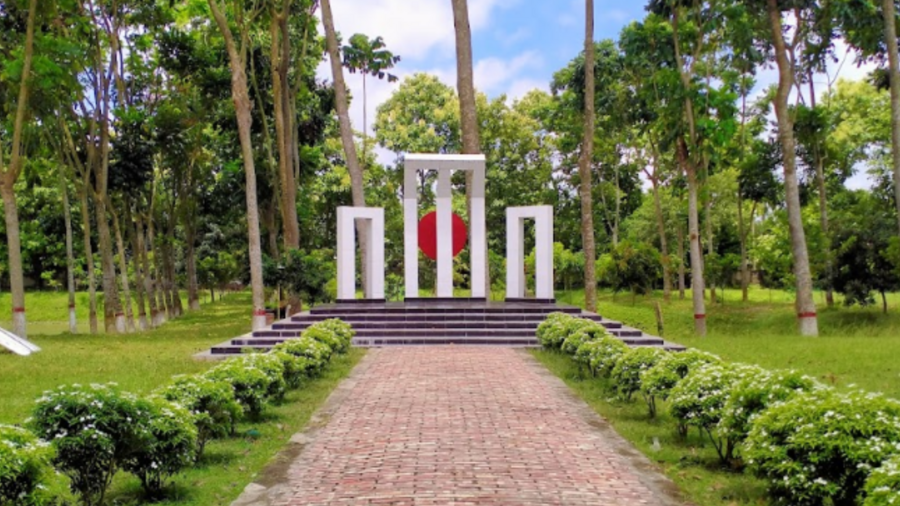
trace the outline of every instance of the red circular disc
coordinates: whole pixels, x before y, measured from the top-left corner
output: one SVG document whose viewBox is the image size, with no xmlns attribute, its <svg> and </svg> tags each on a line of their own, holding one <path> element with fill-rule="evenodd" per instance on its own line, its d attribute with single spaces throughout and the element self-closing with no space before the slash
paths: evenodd
<svg viewBox="0 0 900 506">
<path fill-rule="evenodd" d="M 418 239 L 419 247 L 425 255 L 433 260 L 437 260 L 437 213 L 433 211 L 424 216 L 418 224 Z M 454 213 L 451 218 L 452 224 L 452 255 L 455 257 L 463 250 L 467 242 L 467 227 L 465 222 L 459 216 Z"/>
</svg>

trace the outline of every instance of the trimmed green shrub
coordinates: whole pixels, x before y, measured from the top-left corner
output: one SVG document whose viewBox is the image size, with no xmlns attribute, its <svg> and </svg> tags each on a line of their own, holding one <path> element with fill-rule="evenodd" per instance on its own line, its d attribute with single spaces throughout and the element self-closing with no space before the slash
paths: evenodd
<svg viewBox="0 0 900 506">
<path fill-rule="evenodd" d="M 669 402 L 670 412 L 679 424 L 679 432 L 685 433 L 691 425 L 709 436 L 721 460 L 727 462 L 733 459 L 734 450 L 733 441 L 719 437 L 713 432 L 721 419 L 723 407 L 732 386 L 742 375 L 763 374 L 764 370 L 756 366 L 724 364 L 713 363 L 694 369 L 670 391 Z"/>
<path fill-rule="evenodd" d="M 339 353 L 339 351 L 343 345 L 341 338 L 336 335 L 331 329 L 325 326 L 321 326 L 317 323 L 308 327 L 302 332 L 301 337 L 309 338 L 319 342 L 327 346 L 331 353 Z"/>
<path fill-rule="evenodd" d="M 164 398 L 179 404 L 189 411 L 197 431 L 197 460 L 201 459 L 206 443 L 210 440 L 227 436 L 230 433 L 234 433 L 236 424 L 243 411 L 236 399 L 231 384 L 223 381 L 217 381 L 201 375 L 180 375 L 174 377 L 172 384 L 162 389 L 159 394 Z"/>
<path fill-rule="evenodd" d="M 594 340 L 600 337 L 608 335 L 606 329 L 599 323 L 590 319 L 575 318 L 566 325 L 568 333 L 561 346 L 561 351 L 569 355 L 575 355 L 579 347 L 585 342 Z"/>
<path fill-rule="evenodd" d="M 284 377 L 285 383 L 288 389 L 294 389 L 299 388 L 305 378 L 310 377 L 313 366 L 312 360 L 307 357 L 296 356 L 282 351 L 272 350 L 270 354 L 278 358 L 281 362 L 284 369 Z"/>
<path fill-rule="evenodd" d="M 693 369 L 709 363 L 720 363 L 721 359 L 713 354 L 697 350 L 690 349 L 685 351 L 666 354 L 657 364 L 642 373 L 641 378 L 641 393 L 647 402 L 651 418 L 655 416 L 657 411 L 656 404 L 657 399 L 667 399 L 672 388 Z"/>
<path fill-rule="evenodd" d="M 339 339 L 339 345 L 334 351 L 342 354 L 347 352 L 352 344 L 352 340 L 356 333 L 350 324 L 336 318 L 328 319 L 312 325 L 321 327 L 331 331 Z"/>
<path fill-rule="evenodd" d="M 292 355 L 309 359 L 310 363 L 309 369 L 311 378 L 318 375 L 328 362 L 331 355 L 331 348 L 324 344 L 307 336 L 302 337 L 285 341 L 275 346 L 272 351 L 280 352 L 284 352 Z"/>
<path fill-rule="evenodd" d="M 548 315 L 544 321 L 540 323 L 535 334 L 543 347 L 552 350 L 558 350 L 567 336 L 567 326 L 570 321 L 576 318 L 570 314 L 559 312 L 553 312 Z"/>
<path fill-rule="evenodd" d="M 150 409 L 149 404 L 131 394 L 122 392 L 113 384 L 84 386 L 73 384 L 45 392 L 37 401 L 32 420 L 32 426 L 37 436 L 51 442 L 55 451 L 54 466 L 70 479 L 70 487 L 84 506 L 92 506 L 101 504 L 114 475 L 127 460 L 140 450 L 146 439 L 144 430 Z"/>
<path fill-rule="evenodd" d="M 126 459 L 123 465 L 124 470 L 138 477 L 147 496 L 153 498 L 159 498 L 167 480 L 184 469 L 190 467 L 195 460 L 197 448 L 197 431 L 190 412 L 181 406 L 161 398 L 150 398 L 148 402 L 149 411 L 148 416 L 142 418 L 143 424 L 142 431 L 145 437 L 142 445 Z"/>
<path fill-rule="evenodd" d="M 0 424 L 0 506 L 37 506 L 43 504 L 45 499 L 45 481 L 53 472 L 51 461 L 53 457 L 53 450 L 47 442 L 41 440 L 26 429 Z"/>
<path fill-rule="evenodd" d="M 825 388 L 814 380 L 795 371 L 770 371 L 753 368 L 742 368 L 737 371 L 737 376 L 728 393 L 720 414 L 720 419 L 716 431 L 720 436 L 732 442 L 732 446 L 736 448 L 747 436 L 750 430 L 752 421 L 771 405 L 788 399 L 799 392 L 806 392 L 818 388 Z"/>
<path fill-rule="evenodd" d="M 638 347 L 626 351 L 617 361 L 612 371 L 612 377 L 617 389 L 618 396 L 627 401 L 631 400 L 633 394 L 640 391 L 641 385 L 641 373 L 652 367 L 662 359 L 668 352 L 660 348 L 654 347 Z"/>
<path fill-rule="evenodd" d="M 589 347 L 581 352 L 588 355 L 588 364 L 593 374 L 605 377 L 609 377 L 619 359 L 631 349 L 622 340 L 610 335 L 606 335 L 586 344 Z"/>
<path fill-rule="evenodd" d="M 900 402 L 877 394 L 861 392 L 838 393 L 826 388 L 797 394 L 788 401 L 771 406 L 754 420 L 749 434 L 741 450 L 750 469 L 768 482 L 769 495 L 782 503 L 800 506 L 822 505 L 829 499 L 833 505 L 853 505 L 861 493 L 869 473 L 886 459 L 900 450 Z"/>
<path fill-rule="evenodd" d="M 865 499 L 862 506 L 883 506 L 900 505 L 900 455 L 895 455 L 882 463 L 882 465 L 871 473 L 865 484 Z"/>
<path fill-rule="evenodd" d="M 259 369 L 267 376 L 269 383 L 266 392 L 269 400 L 279 401 L 283 400 L 287 388 L 285 378 L 285 369 L 283 363 L 277 356 L 267 353 L 252 353 L 239 356 L 234 359 L 239 361 L 246 367 L 250 367 Z"/>
<path fill-rule="evenodd" d="M 230 384 L 236 400 L 247 414 L 253 417 L 257 417 L 261 414 L 268 397 L 268 393 L 271 380 L 263 371 L 255 367 L 249 367 L 243 362 L 237 359 L 229 359 L 206 372 L 204 376 L 209 379 Z"/>
</svg>

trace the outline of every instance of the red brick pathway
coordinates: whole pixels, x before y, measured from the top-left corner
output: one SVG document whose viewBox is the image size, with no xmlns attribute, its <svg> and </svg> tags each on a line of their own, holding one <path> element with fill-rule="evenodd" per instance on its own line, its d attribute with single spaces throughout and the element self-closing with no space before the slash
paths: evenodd
<svg viewBox="0 0 900 506">
<path fill-rule="evenodd" d="M 570 394 L 565 386 L 525 352 L 505 348 L 425 347 L 371 350 L 328 422 L 314 437 L 286 472 L 287 483 L 270 503 L 280 506 L 319 504 L 382 504 L 627 505 L 677 505 L 671 494 L 672 487 L 580 401 Z"/>
</svg>

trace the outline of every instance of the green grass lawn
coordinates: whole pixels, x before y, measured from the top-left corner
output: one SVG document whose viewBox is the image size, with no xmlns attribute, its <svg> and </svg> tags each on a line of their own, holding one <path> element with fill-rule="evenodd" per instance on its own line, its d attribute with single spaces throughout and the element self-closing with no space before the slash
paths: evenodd
<svg viewBox="0 0 900 506">
<path fill-rule="evenodd" d="M 41 292 L 26 292 L 26 302 L 28 333 L 32 335 L 41 335 L 60 334 L 68 332 L 68 294 L 64 291 L 45 291 Z M 85 292 L 76 292 L 76 316 L 78 323 L 79 333 L 89 333 L 89 294 Z M 9 329 L 11 325 L 11 314 L 12 306 L 9 292 L 2 292 L 0 296 L 0 327 Z M 103 319 L 102 292 L 98 292 L 98 313 L 100 332 L 103 332 Z M 209 303 L 210 295 L 208 291 L 199 292 L 201 305 Z M 181 295 L 183 304 L 187 307 L 187 292 L 182 290 Z M 136 303 L 132 303 L 136 318 Z M 233 296 L 229 294 L 226 298 Z"/>
<path fill-rule="evenodd" d="M 866 308 L 837 306 L 825 309 L 823 293 L 817 293 L 820 338 L 806 338 L 798 335 L 793 306 L 793 293 L 753 288 L 748 303 L 741 302 L 739 290 L 727 290 L 724 302 L 711 304 L 707 301 L 708 335 L 705 339 L 693 336 L 693 314 L 689 291 L 684 300 L 679 300 L 676 292 L 670 302 L 663 302 L 661 293 L 633 298 L 627 293 L 613 294 L 602 290 L 598 297 L 598 311 L 603 315 L 655 334 L 657 327 L 653 306 L 659 300 L 664 316 L 664 337 L 668 340 L 716 353 L 728 360 L 751 363 L 770 368 L 793 368 L 839 387 L 857 386 L 872 391 L 879 391 L 900 399 L 900 311 L 900 294 L 890 294 L 888 314 L 882 314 L 880 306 Z M 583 301 L 583 292 L 569 292 L 556 295 L 560 302 L 580 305 Z"/>
<path fill-rule="evenodd" d="M 106 336 L 74 335 L 30 336 L 44 350 L 27 358 L 0 352 L 0 423 L 20 424 L 29 416 L 34 400 L 45 390 L 64 384 L 115 381 L 125 390 L 141 394 L 147 393 L 168 382 L 173 375 L 200 372 L 213 366 L 215 362 L 193 360 L 192 354 L 249 330 L 251 301 L 249 294 L 239 293 L 173 320 L 156 330 L 138 334 Z M 168 499 L 158 504 L 185 506 L 229 505 L 286 443 L 289 437 L 304 427 L 313 413 L 364 354 L 363 350 L 353 349 L 349 355 L 335 358 L 323 376 L 290 393 L 283 404 L 269 408 L 260 422 L 239 424 L 238 434 L 246 434 L 252 429 L 253 437 L 239 437 L 211 442 L 201 463 L 178 477 Z M 108 503 L 124 506 L 140 503 L 140 486 L 136 478 L 120 473 L 113 484 Z M 30 294 L 37 300 L 53 301 L 52 294 Z M 53 490 L 65 491 L 65 484 L 57 483 Z M 65 293 L 57 295 L 65 309 Z"/>
</svg>

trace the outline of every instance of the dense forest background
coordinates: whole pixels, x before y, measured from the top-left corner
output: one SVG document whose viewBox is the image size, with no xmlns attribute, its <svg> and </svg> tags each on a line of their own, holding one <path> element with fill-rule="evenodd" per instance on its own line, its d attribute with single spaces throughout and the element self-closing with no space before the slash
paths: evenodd
<svg viewBox="0 0 900 506">
<path fill-rule="evenodd" d="M 365 205 L 386 208 L 388 296 L 402 296 L 402 169 L 404 152 L 472 153 L 463 136 L 465 112 L 455 88 L 426 73 L 408 76 L 372 116 L 374 136 L 367 136 L 368 126 L 345 124 L 347 98 L 342 72 L 362 73 L 368 79 L 396 79 L 391 68 L 403 65 L 376 34 L 334 34 L 328 2 L 287 0 L 157 2 L 152 0 L 14 0 L 0 4 L 0 192 L 5 220 L 0 225 L 0 288 L 13 291 L 13 313 L 24 315 L 23 289 L 90 291 L 92 332 L 101 313 L 108 332 L 152 327 L 199 304 L 199 292 L 252 284 L 255 296 L 271 298 L 271 287 L 284 286 L 297 304 L 326 300 L 332 289 L 337 206 Z M 488 158 L 487 209 L 491 285 L 500 290 L 505 278 L 505 208 L 546 203 L 555 207 L 555 258 L 558 289 L 572 289 L 594 284 L 636 293 L 662 289 L 664 298 L 693 296 L 698 323 L 723 286 L 745 289 L 752 283 L 795 290 L 800 323 L 815 317 L 812 289 L 824 290 L 828 306 L 838 291 L 846 304 L 881 304 L 885 292 L 900 289 L 900 120 L 900 80 L 897 76 L 896 14 L 893 0 L 778 1 L 650 0 L 645 19 L 628 25 L 617 40 L 599 40 L 554 74 L 549 93 L 536 90 L 517 100 L 475 93 L 476 148 Z M 826 73 L 838 40 L 852 48 L 848 65 L 875 61 L 882 69 L 857 82 Z M 585 270 L 582 224 L 590 223 L 596 247 L 596 278 Z M 754 94 L 758 71 L 777 67 L 780 83 Z M 845 181 L 862 170 L 877 181 L 871 189 L 848 190 Z M 422 213 L 435 205 L 431 180 L 426 176 L 420 184 Z M 466 251 L 456 260 L 457 285 L 468 287 Z M 459 176 L 456 212 L 466 216 L 465 181 Z M 422 256 L 422 287 L 431 287 L 434 267 Z M 317 79 L 316 68 L 331 59 L 334 80 Z M 392 163 L 378 163 L 377 146 L 397 155 Z M 585 137 L 586 113 L 592 101 L 595 123 Z M 589 165 L 590 182 L 579 169 L 580 158 Z"/>
</svg>

